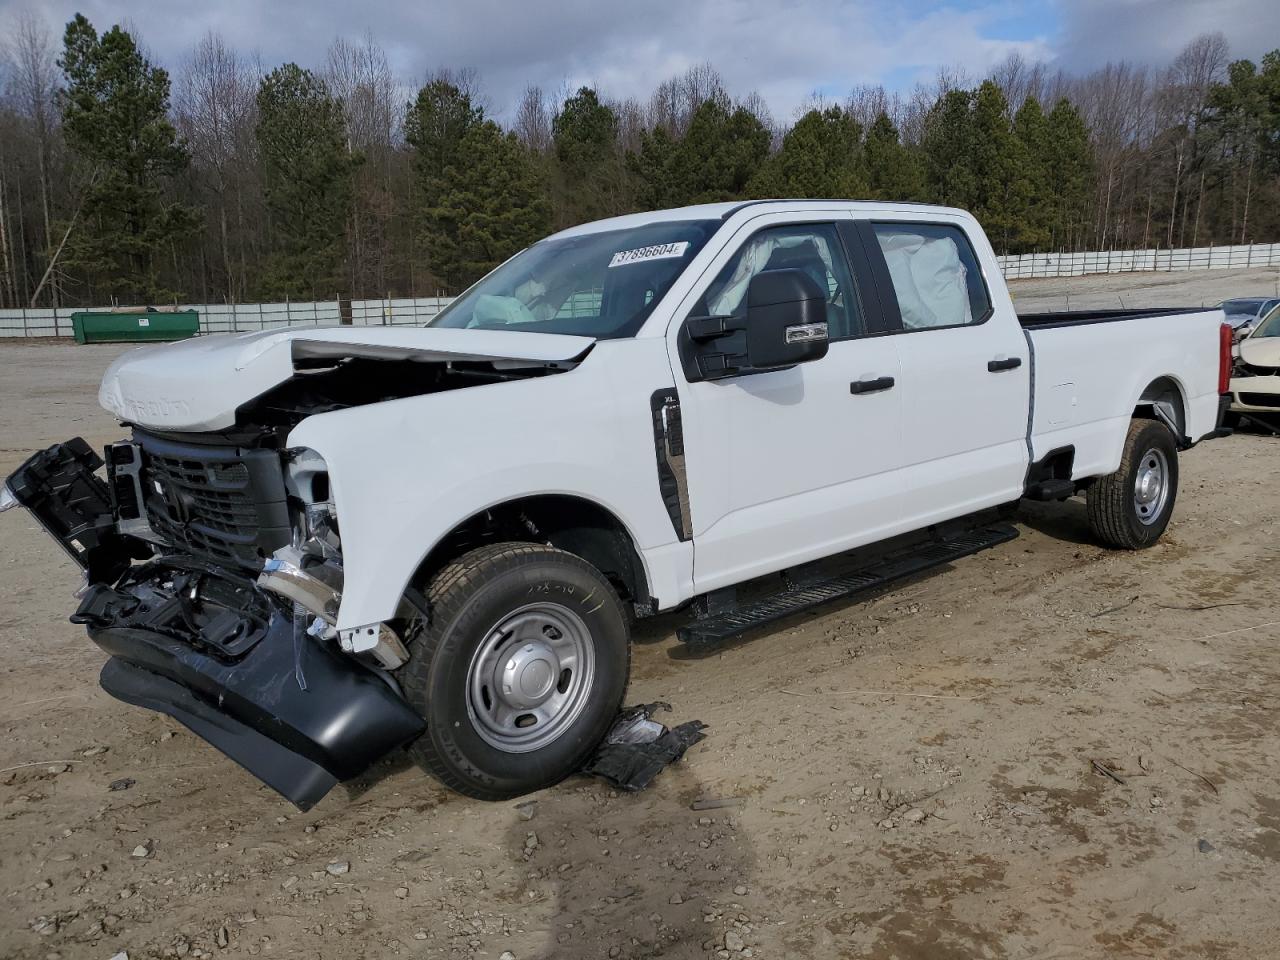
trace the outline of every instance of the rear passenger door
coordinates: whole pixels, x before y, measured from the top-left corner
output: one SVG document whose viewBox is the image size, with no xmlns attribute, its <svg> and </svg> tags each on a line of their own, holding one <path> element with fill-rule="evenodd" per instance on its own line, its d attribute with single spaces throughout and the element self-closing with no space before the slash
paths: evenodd
<svg viewBox="0 0 1280 960">
<path fill-rule="evenodd" d="M 1019 498 L 1023 490 L 1028 456 L 1026 442 L 1030 397 L 1030 350 L 1007 296 L 997 303 L 990 293 L 973 240 L 960 222 L 860 221 L 856 227 L 876 271 L 882 301 L 896 317 L 901 373 L 899 379 L 904 434 L 903 477 L 910 526 L 918 528 Z"/>
</svg>

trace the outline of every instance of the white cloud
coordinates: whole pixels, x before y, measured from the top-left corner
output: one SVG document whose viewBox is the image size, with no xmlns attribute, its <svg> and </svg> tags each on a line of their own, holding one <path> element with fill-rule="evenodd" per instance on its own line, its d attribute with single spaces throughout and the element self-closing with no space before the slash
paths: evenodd
<svg viewBox="0 0 1280 960">
<path fill-rule="evenodd" d="M 1247 58 L 1259 60 L 1266 51 L 1280 47 L 1280 4 L 1273 0 L 1059 0 L 1062 23 L 1062 36 L 1056 45 L 1059 63 L 1069 70 L 1083 70 L 1099 66 L 1111 60 L 1136 60 L 1163 67 L 1194 37 L 1207 32 L 1222 32 L 1230 44 L 1232 59 Z"/>
<path fill-rule="evenodd" d="M 288 60 L 318 67 L 335 35 L 358 39 L 367 30 L 387 49 L 397 71 L 411 85 L 439 66 L 476 68 L 493 111 L 505 117 L 526 85 L 537 84 L 549 91 L 596 83 L 608 96 L 646 98 L 660 81 L 704 60 L 721 71 L 732 93 L 760 92 L 778 118 L 785 118 L 816 89 L 838 100 L 855 84 L 889 81 L 900 86 L 932 78 L 940 67 L 961 68 L 978 78 L 1013 50 L 1031 59 L 1052 59 L 1071 70 L 1116 57 L 1164 61 L 1199 31 L 1224 29 L 1237 56 L 1259 54 L 1280 37 L 1280 2 L 1266 0 L 1057 0 L 1062 31 L 1058 37 L 1031 35 L 1007 40 L 1007 23 L 1028 23 L 1027 8 L 1016 0 L 997 0 L 964 7 L 944 5 L 922 10 L 918 5 L 868 0 L 563 0 L 552 3 L 512 0 L 395 0 L 374 4 L 334 0 L 221 0 L 196 4 L 172 0 L 38 0 L 55 33 L 79 9 L 101 30 L 122 19 L 136 25 L 149 52 L 173 68 L 208 29 L 245 52 L 259 51 L 266 67 Z M 6 13 L 31 0 L 0 0 L 0 33 Z"/>
</svg>

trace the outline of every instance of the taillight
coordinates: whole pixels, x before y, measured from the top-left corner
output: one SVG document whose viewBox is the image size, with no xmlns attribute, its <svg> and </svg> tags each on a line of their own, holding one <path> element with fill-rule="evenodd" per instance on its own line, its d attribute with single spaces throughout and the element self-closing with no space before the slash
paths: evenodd
<svg viewBox="0 0 1280 960">
<path fill-rule="evenodd" d="M 1232 369 L 1233 330 L 1229 324 L 1223 323 L 1220 327 L 1219 347 L 1220 345 L 1219 362 L 1218 393 L 1223 394 L 1229 392 Z"/>
</svg>

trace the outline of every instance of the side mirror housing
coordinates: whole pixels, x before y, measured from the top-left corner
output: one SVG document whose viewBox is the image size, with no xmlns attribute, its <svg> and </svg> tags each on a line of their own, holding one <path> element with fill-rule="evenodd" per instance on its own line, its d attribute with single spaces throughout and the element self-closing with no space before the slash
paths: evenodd
<svg viewBox="0 0 1280 960">
<path fill-rule="evenodd" d="M 826 356 L 829 344 L 826 310 L 826 291 L 804 271 L 796 269 L 779 269 L 762 272 L 751 279 L 747 292 L 745 317 L 720 316 L 692 317 L 686 322 L 680 336 L 680 354 L 690 381 L 712 380 L 782 369 Z"/>
<path fill-rule="evenodd" d="M 783 368 L 821 358 L 826 355 L 829 346 L 825 291 L 804 271 L 796 269 L 780 269 L 757 274 L 750 282 L 747 297 L 746 340 L 748 364 L 752 370 L 761 371 Z"/>
</svg>

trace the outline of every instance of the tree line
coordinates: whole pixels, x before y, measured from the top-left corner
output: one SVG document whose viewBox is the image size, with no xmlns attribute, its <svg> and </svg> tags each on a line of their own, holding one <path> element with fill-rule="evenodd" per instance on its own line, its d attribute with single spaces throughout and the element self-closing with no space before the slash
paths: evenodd
<svg viewBox="0 0 1280 960">
<path fill-rule="evenodd" d="M 789 123 L 779 123 L 756 93 L 734 98 L 712 65 L 698 66 L 659 84 L 647 101 L 614 99 L 591 87 L 555 93 L 529 86 L 503 125 L 492 110 L 475 71 L 439 70 L 410 94 L 373 38 L 334 41 L 318 69 L 289 63 L 267 69 L 209 33 L 169 76 L 131 32 L 117 25 L 102 33 L 78 14 L 57 44 L 35 16 L 16 16 L 0 55 L 0 306 L 403 296 L 456 293 L 503 259 L 556 228 L 636 210 L 761 197 L 839 197 L 943 203 L 973 210 L 1001 253 L 1280 241 L 1280 50 L 1255 62 L 1232 60 L 1221 34 L 1199 36 L 1161 71 L 1122 61 L 1080 77 L 1012 56 L 980 82 L 948 71 L 904 96 L 873 85 L 854 89 L 843 103 L 814 96 Z"/>
</svg>

